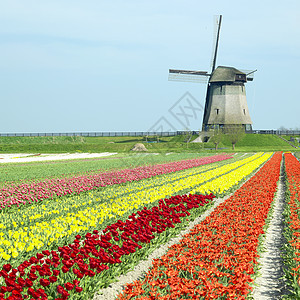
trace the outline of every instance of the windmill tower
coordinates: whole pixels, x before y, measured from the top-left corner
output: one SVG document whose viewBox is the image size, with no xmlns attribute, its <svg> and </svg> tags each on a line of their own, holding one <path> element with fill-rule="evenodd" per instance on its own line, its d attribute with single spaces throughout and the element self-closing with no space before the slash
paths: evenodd
<svg viewBox="0 0 300 300">
<path fill-rule="evenodd" d="M 216 128 L 225 128 L 234 125 L 240 125 L 244 126 L 245 130 L 252 130 L 252 122 L 250 116 L 246 98 L 245 83 L 253 80 L 253 75 L 256 70 L 253 71 L 239 70 L 233 67 L 223 66 L 219 66 L 215 69 L 216 63 L 222 16 L 222 15 L 216 17 L 216 19 L 212 63 L 212 68 L 210 73 L 203 71 L 199 71 L 179 70 L 169 69 L 169 80 L 176 81 L 203 82 L 207 83 L 207 88 L 205 106 L 203 118 L 202 130 L 205 131 Z"/>
</svg>

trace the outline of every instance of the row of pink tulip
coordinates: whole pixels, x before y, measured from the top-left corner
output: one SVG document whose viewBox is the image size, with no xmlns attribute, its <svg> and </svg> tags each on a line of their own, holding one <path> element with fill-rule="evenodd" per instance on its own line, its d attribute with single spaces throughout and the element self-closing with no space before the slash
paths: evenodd
<svg viewBox="0 0 300 300">
<path fill-rule="evenodd" d="M 144 166 L 131 169 L 125 169 L 117 171 L 104 172 L 104 173 L 75 176 L 67 178 L 55 178 L 37 182 L 33 181 L 29 183 L 10 184 L 0 188 L 0 210 L 16 205 L 18 208 L 20 204 L 25 204 L 40 201 L 44 199 L 49 199 L 70 194 L 77 194 L 82 192 L 91 190 L 109 185 L 118 184 L 135 181 L 159 175 L 170 173 L 203 165 L 232 158 L 232 155 L 214 155 L 216 156 L 204 157 L 197 159 L 186 160 L 156 165 Z"/>
</svg>

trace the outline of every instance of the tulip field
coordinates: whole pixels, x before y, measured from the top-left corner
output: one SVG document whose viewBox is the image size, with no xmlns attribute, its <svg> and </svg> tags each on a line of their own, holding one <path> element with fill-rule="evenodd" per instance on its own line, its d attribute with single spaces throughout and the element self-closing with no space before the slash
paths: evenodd
<svg viewBox="0 0 300 300">
<path fill-rule="evenodd" d="M 284 171 L 287 191 L 286 195 L 285 224 L 286 251 L 284 255 L 285 275 L 292 297 L 300 297 L 300 221 L 298 211 L 300 207 L 300 163 L 292 153 L 261 153 L 222 154 L 172 161 L 161 161 L 157 164 L 148 165 L 69 175 L 61 175 L 34 179 L 2 181 L 0 189 L 0 299 L 91 299 L 98 290 L 106 288 L 144 259 L 157 248 L 179 234 L 187 225 L 213 206 L 216 199 L 227 196 L 226 200 L 219 205 L 176 244 L 169 248 L 166 254 L 153 261 L 152 266 L 142 279 L 128 283 L 116 298 L 120 300 L 131 299 L 246 299 L 250 296 L 259 267 L 257 260 L 261 250 L 262 237 L 267 229 L 268 220 L 272 217 L 272 204 L 276 193 L 280 175 Z"/>
<path fill-rule="evenodd" d="M 287 186 L 287 201 L 288 201 L 285 212 L 286 223 L 287 225 L 285 236 L 287 243 L 287 249 L 285 256 L 285 263 L 287 267 L 286 274 L 287 279 L 290 284 L 292 292 L 294 299 L 300 299 L 300 257 L 299 259 L 300 251 L 300 218 L 299 214 L 300 204 L 300 164 L 298 160 L 290 153 L 286 153 L 285 156 L 286 176 Z"/>
</svg>

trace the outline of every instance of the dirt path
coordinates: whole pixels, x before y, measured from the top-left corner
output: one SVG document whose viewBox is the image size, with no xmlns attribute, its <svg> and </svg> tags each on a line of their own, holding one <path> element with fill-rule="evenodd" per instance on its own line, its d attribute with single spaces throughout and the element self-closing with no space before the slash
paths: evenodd
<svg viewBox="0 0 300 300">
<path fill-rule="evenodd" d="M 260 270 L 261 276 L 256 279 L 254 289 L 252 294 L 255 300 L 264 300 L 268 299 L 272 300 L 277 299 L 281 299 L 281 296 L 287 293 L 285 283 L 281 278 L 283 275 L 283 261 L 281 257 L 281 248 L 284 242 L 283 231 L 284 221 L 283 212 L 285 204 L 285 188 L 283 170 L 283 161 L 282 161 L 280 178 L 278 186 L 278 190 L 274 202 L 274 209 L 272 219 L 269 225 L 263 245 L 265 249 L 258 261 L 261 268 Z"/>
</svg>

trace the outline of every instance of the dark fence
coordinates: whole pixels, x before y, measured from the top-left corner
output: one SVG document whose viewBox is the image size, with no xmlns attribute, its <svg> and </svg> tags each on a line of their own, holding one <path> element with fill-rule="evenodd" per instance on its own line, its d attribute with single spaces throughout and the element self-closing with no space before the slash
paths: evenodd
<svg viewBox="0 0 300 300">
<path fill-rule="evenodd" d="M 300 130 L 252 130 L 245 133 L 263 134 L 267 134 L 280 135 L 296 135 L 294 136 L 300 135 Z"/>
<path fill-rule="evenodd" d="M 74 136 L 95 137 L 116 137 L 127 136 L 131 137 L 152 136 L 174 136 L 184 134 L 184 132 L 177 131 L 174 132 L 85 132 L 63 133 L 0 133 L 0 136 L 11 137 L 36 137 L 41 136 L 45 137 L 58 136 Z M 196 131 L 192 133 L 196 133 Z"/>
<path fill-rule="evenodd" d="M 199 131 L 176 131 L 172 132 L 84 132 L 62 133 L 0 133 L 0 137 L 35 137 L 42 136 L 46 137 L 57 136 L 73 136 L 94 137 L 119 137 L 124 136 L 128 137 L 155 136 L 166 136 L 164 137 L 181 135 L 189 133 L 195 134 L 199 134 Z M 259 134 L 287 135 L 296 135 L 294 136 L 300 135 L 300 130 L 252 130 L 250 131 L 246 131 L 246 133 Z"/>
</svg>

